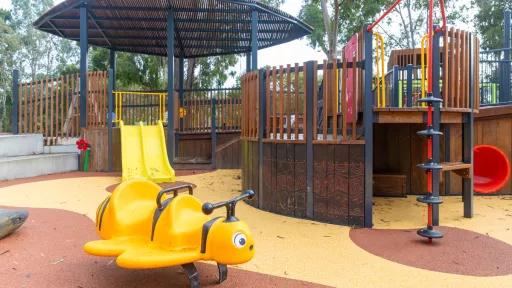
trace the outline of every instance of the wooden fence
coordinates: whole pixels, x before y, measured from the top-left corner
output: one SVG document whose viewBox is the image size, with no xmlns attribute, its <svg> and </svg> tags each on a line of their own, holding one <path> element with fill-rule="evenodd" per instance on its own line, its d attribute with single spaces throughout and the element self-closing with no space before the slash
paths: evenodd
<svg viewBox="0 0 512 288">
<path fill-rule="evenodd" d="M 307 63 L 302 66 L 298 64 L 269 68 L 262 74 L 253 71 L 242 76 L 242 98 L 244 118 L 242 125 L 242 137 L 254 139 L 258 137 L 260 112 L 260 99 L 262 94 L 265 98 L 265 127 L 264 140 L 276 142 L 292 142 L 305 143 L 306 127 L 308 104 L 306 98 L 307 91 L 312 91 L 312 117 L 313 141 L 325 143 L 340 143 L 353 140 L 357 140 L 360 136 L 357 132 L 358 112 L 361 106 L 360 69 L 357 64 L 359 55 L 354 54 L 346 61 L 334 60 L 321 63 L 313 62 L 310 72 L 305 68 Z M 306 81 L 307 77 L 313 78 L 310 82 Z M 260 93 L 264 87 L 265 94 Z M 260 77 L 264 77 L 263 84 Z M 308 85 L 312 85 L 312 89 L 309 89 Z M 313 73 L 309 77 L 307 73 Z"/>
<path fill-rule="evenodd" d="M 480 89 L 479 84 L 480 74 L 480 61 L 479 57 L 480 51 L 480 43 L 478 38 L 470 33 L 462 30 L 451 27 L 445 31 L 441 37 L 440 46 L 440 82 L 439 84 L 444 108 L 455 108 L 470 109 L 470 86 L 473 85 L 474 97 L 474 109 L 478 109 L 480 102 Z M 421 49 L 418 48 L 414 49 L 405 49 L 392 51 L 388 65 L 390 71 L 387 78 L 389 85 L 389 89 L 394 89 L 397 83 L 404 86 L 396 88 L 399 90 L 388 90 L 386 105 L 376 106 L 380 108 L 391 107 L 401 107 L 410 106 L 405 103 L 407 89 L 407 85 L 412 85 L 412 90 L 417 92 L 419 87 L 420 92 L 427 79 L 421 75 L 427 68 L 426 54 L 422 53 Z M 406 83 L 407 79 L 406 70 L 408 65 L 412 65 L 414 68 L 412 79 L 413 82 Z M 473 79 L 470 79 L 471 75 L 470 64 L 470 56 L 474 66 Z M 396 97 L 404 100 L 397 103 L 391 98 Z M 411 106 L 418 106 L 414 98 Z M 393 71 L 397 65 L 399 74 Z M 421 93 L 421 97 L 425 97 L 425 93 Z"/>
<path fill-rule="evenodd" d="M 78 74 L 72 74 L 53 78 L 47 78 L 33 82 L 20 83 L 18 87 L 19 91 L 18 98 L 19 103 L 18 112 L 18 125 L 19 133 L 39 133 L 43 134 L 45 141 L 45 145 L 56 145 L 61 138 L 79 137 L 81 132 L 79 125 L 80 98 L 79 87 L 80 79 Z M 107 108 L 107 73 L 100 71 L 88 72 L 88 108 L 87 123 L 88 127 L 104 127 L 106 124 Z"/>
</svg>

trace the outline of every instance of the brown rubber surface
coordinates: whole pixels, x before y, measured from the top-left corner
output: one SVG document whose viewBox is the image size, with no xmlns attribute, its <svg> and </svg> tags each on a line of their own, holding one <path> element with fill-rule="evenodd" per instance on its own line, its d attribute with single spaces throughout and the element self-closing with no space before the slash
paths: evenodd
<svg viewBox="0 0 512 288">
<path fill-rule="evenodd" d="M 83 252 L 82 247 L 85 242 L 96 239 L 94 223 L 87 217 L 79 214 L 62 210 L 29 208 L 30 215 L 25 225 L 12 235 L 0 241 L 0 287 L 35 287 L 39 288 L 54 287 L 67 287 L 80 288 L 107 287 L 111 288 L 122 287 L 149 287 L 153 288 L 164 287 L 188 287 L 186 278 L 180 267 L 152 270 L 127 270 L 117 267 L 113 258 L 102 258 L 88 255 Z M 230 267 L 228 280 L 221 285 L 217 285 L 217 268 L 214 264 L 197 263 L 203 287 L 327 287 L 325 286 L 242 270 Z"/>
<path fill-rule="evenodd" d="M 417 229 L 353 229 L 349 232 L 351 240 L 357 245 L 368 252 L 394 262 L 433 271 L 473 276 L 502 276 L 512 274 L 512 246 L 506 243 L 486 235 L 467 230 L 450 227 L 437 227 L 445 234 L 443 239 L 435 240 L 430 244 L 415 233 Z"/>
<path fill-rule="evenodd" d="M 4 180 L 0 181 L 0 188 L 8 187 L 14 185 L 36 182 L 43 181 L 72 178 L 89 177 L 121 177 L 121 173 L 117 172 L 69 172 L 65 173 L 61 173 L 39 176 L 32 177 L 19 179 L 9 180 Z M 212 171 L 209 170 L 175 170 L 176 176 L 186 176 L 207 173 Z"/>
</svg>

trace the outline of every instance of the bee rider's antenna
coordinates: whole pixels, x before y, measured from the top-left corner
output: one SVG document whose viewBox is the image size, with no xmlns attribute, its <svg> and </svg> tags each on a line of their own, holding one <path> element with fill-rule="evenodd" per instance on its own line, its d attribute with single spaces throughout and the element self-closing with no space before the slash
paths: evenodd
<svg viewBox="0 0 512 288">
<path fill-rule="evenodd" d="M 255 192 L 251 190 L 246 190 L 242 194 L 227 201 L 220 202 L 212 204 L 208 202 L 203 204 L 202 208 L 203 214 L 209 215 L 216 209 L 222 207 L 226 207 L 226 213 L 227 213 L 225 222 L 234 222 L 239 221 L 235 216 L 235 208 L 238 201 L 246 199 L 251 199 L 255 196 Z"/>
</svg>

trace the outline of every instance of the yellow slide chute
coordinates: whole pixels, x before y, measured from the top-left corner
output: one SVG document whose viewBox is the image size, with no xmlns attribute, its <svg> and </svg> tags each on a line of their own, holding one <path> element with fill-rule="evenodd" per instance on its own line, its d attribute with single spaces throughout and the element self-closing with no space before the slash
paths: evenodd
<svg viewBox="0 0 512 288">
<path fill-rule="evenodd" d="M 169 163 L 168 158 L 165 140 L 165 136 L 162 122 L 158 121 L 157 125 L 144 126 L 142 123 L 136 126 L 124 125 L 123 121 L 119 121 L 119 125 L 121 130 L 122 170 L 122 180 L 124 181 L 136 178 L 145 178 L 157 183 L 170 182 L 175 182 L 175 172 Z"/>
</svg>

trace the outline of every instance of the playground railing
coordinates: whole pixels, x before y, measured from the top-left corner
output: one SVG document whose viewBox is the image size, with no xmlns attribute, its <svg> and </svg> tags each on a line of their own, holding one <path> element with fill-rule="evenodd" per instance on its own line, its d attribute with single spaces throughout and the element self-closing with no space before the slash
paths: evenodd
<svg viewBox="0 0 512 288">
<path fill-rule="evenodd" d="M 307 62 L 300 66 L 299 64 L 274 67 L 248 73 L 242 77 L 242 98 L 243 108 L 242 137 L 252 139 L 258 138 L 262 129 L 263 141 L 276 142 L 291 142 L 306 143 L 307 119 L 311 116 L 313 141 L 321 143 L 338 143 L 360 139 L 357 128 L 358 114 L 361 101 L 360 97 L 361 69 L 355 54 L 352 59 L 342 62 L 338 59 L 330 61 L 326 60 L 321 63 L 314 61 Z M 264 123 L 263 127 L 260 126 L 260 120 Z M 265 103 L 265 107 L 261 107 L 261 103 Z"/>
<path fill-rule="evenodd" d="M 212 89 L 196 89 L 184 90 L 184 96 L 180 104 L 179 113 L 180 118 L 179 125 L 179 132 L 186 133 L 207 132 L 211 130 L 211 116 L 214 110 L 216 117 L 215 119 L 217 131 L 228 132 L 233 132 L 240 131 L 241 116 L 241 93 L 240 88 L 214 88 Z"/>
<path fill-rule="evenodd" d="M 45 145 L 55 145 L 61 142 L 62 139 L 80 136 L 79 115 L 80 98 L 79 87 L 80 79 L 78 74 L 70 74 L 54 78 L 45 77 L 44 79 L 31 82 L 25 82 L 14 84 L 17 88 L 16 100 L 18 104 L 17 125 L 17 132 L 22 134 L 25 133 L 38 133 L 43 134 Z M 107 73 L 102 71 L 88 72 L 88 97 L 87 102 L 88 108 L 87 123 L 88 127 L 105 127 L 107 114 Z"/>
<path fill-rule="evenodd" d="M 512 84 L 512 59 L 510 59 L 511 48 L 503 48 L 484 51 L 480 52 L 480 102 L 482 106 L 499 105 L 509 104 L 512 103 Z"/>
<path fill-rule="evenodd" d="M 452 28 L 440 33 L 438 52 L 439 60 L 438 64 L 439 72 L 439 91 L 443 101 L 443 108 L 462 109 L 479 108 L 480 91 L 478 83 L 480 78 L 479 39 L 467 31 Z M 386 77 L 386 84 L 390 86 L 386 91 L 386 101 L 379 101 L 376 86 L 374 90 L 376 107 L 383 108 L 425 107 L 417 104 L 417 100 L 426 97 L 426 73 L 428 60 L 425 55 L 426 49 L 424 42 L 423 49 L 405 49 L 392 51 L 390 59 L 390 69 Z M 470 85 L 473 85 L 473 106 L 471 106 L 470 96 Z M 473 63 L 473 70 L 470 64 Z"/>
<path fill-rule="evenodd" d="M 220 132 L 236 132 L 240 130 L 241 114 L 240 88 L 216 88 L 212 89 L 187 89 L 183 90 L 183 96 L 180 100 L 179 91 L 175 91 L 174 96 L 175 106 L 177 110 L 175 114 L 175 128 L 178 133 L 206 133 L 211 131 L 211 116 L 214 112 L 216 116 L 216 130 Z M 167 122 L 167 103 L 168 101 L 167 92 L 163 91 L 115 91 L 115 118 L 117 121 L 121 120 L 128 125 L 135 125 L 142 122 L 147 125 L 154 125 L 159 121 Z"/>
</svg>

